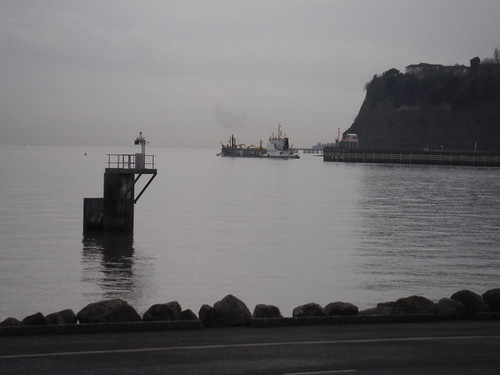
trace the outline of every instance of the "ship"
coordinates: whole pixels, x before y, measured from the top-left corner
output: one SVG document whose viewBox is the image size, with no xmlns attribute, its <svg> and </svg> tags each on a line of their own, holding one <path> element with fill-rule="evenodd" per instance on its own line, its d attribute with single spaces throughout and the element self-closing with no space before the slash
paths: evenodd
<svg viewBox="0 0 500 375">
<path fill-rule="evenodd" d="M 266 151 L 267 157 L 276 158 L 300 158 L 299 154 L 290 146 L 289 142 L 289 138 L 283 135 L 280 124 L 279 123 L 278 128 L 277 136 L 273 133 L 269 139 L 266 147 Z"/>
<path fill-rule="evenodd" d="M 263 157 L 267 153 L 266 149 L 262 147 L 262 140 L 259 146 L 252 145 L 248 146 L 242 143 L 238 143 L 233 133 L 230 138 L 229 143 L 225 145 L 221 142 L 222 147 L 221 152 L 217 155 L 221 156 L 236 157 Z"/>
<path fill-rule="evenodd" d="M 277 134 L 272 133 L 264 149 L 262 141 L 261 140 L 259 146 L 252 145 L 248 146 L 242 143 L 238 143 L 233 133 L 230 138 L 229 143 L 225 145 L 221 142 L 222 147 L 221 151 L 218 155 L 222 156 L 235 157 L 273 158 L 288 159 L 292 158 L 296 159 L 301 157 L 290 145 L 289 138 L 284 135 L 283 134 L 280 123 L 279 125 Z"/>
</svg>

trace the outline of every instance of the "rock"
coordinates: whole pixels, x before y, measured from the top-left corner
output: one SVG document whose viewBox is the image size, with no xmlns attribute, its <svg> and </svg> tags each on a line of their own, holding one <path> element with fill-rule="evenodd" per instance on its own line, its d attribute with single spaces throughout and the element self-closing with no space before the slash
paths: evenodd
<svg viewBox="0 0 500 375">
<path fill-rule="evenodd" d="M 380 315 L 376 307 L 372 308 L 370 308 L 359 311 L 358 315 L 369 316 L 376 315 Z"/>
<path fill-rule="evenodd" d="M 324 310 L 326 314 L 334 316 L 342 316 L 357 315 L 359 311 L 358 307 L 356 305 L 346 302 L 339 302 L 341 301 L 337 302 L 330 303 L 324 307 Z"/>
<path fill-rule="evenodd" d="M 46 325 L 48 324 L 47 320 L 43 314 L 39 312 L 38 313 L 25 317 L 22 321 L 23 324 L 28 325 Z"/>
<path fill-rule="evenodd" d="M 118 299 L 112 299 L 89 304 L 80 311 L 77 315 L 78 321 L 81 323 L 96 323 L 119 322 L 132 322 L 141 321 L 141 318 L 137 311 L 125 301 Z"/>
<path fill-rule="evenodd" d="M 413 295 L 413 296 L 398 299 L 395 303 L 397 308 L 401 313 L 406 314 L 430 314 L 436 312 L 436 304 L 430 300 L 422 296 Z"/>
<path fill-rule="evenodd" d="M 436 312 L 439 320 L 457 320 L 462 319 L 465 311 L 465 306 L 462 302 L 448 298 L 443 298 L 436 304 Z"/>
<path fill-rule="evenodd" d="M 162 304 L 156 304 L 150 307 L 143 315 L 143 321 L 168 321 L 181 320 L 181 312 L 182 310 L 180 305 L 176 300 L 171 302 Z"/>
<path fill-rule="evenodd" d="M 373 312 L 372 310 L 372 315 L 401 315 L 402 313 L 394 301 L 390 301 L 392 302 L 388 302 L 378 303 Z"/>
<path fill-rule="evenodd" d="M 0 326 L 16 326 L 24 324 L 17 319 L 13 317 L 9 317 L 4 320 L 5 321 L 0 322 Z"/>
<path fill-rule="evenodd" d="M 486 292 L 482 295 L 484 302 L 488 304 L 490 311 L 495 312 L 500 312 L 500 288 L 494 288 L 496 289 L 491 289 Z"/>
<path fill-rule="evenodd" d="M 77 320 L 77 318 L 73 310 L 69 309 L 66 309 L 61 311 L 49 314 L 46 317 L 48 324 L 57 325 L 76 324 Z"/>
<path fill-rule="evenodd" d="M 223 326 L 244 326 L 249 324 L 251 318 L 251 314 L 246 304 L 234 296 L 232 295 L 226 295 L 222 300 L 215 303 L 214 308 L 217 312 L 219 316 L 220 322 Z"/>
<path fill-rule="evenodd" d="M 418 314 L 430 314 L 436 312 L 436 304 L 425 297 L 413 295 L 413 296 L 401 298 L 395 301 L 385 302 L 377 304 L 376 308 L 365 310 L 359 313 L 362 315 L 379 315 L 383 316 L 396 315 L 403 315 L 407 314 L 411 315 Z"/>
<path fill-rule="evenodd" d="M 213 307 L 206 304 L 203 304 L 199 311 L 199 319 L 204 323 L 202 324 L 206 327 L 215 327 L 220 326 L 222 325 L 220 321 L 221 320 L 218 312 Z"/>
<path fill-rule="evenodd" d="M 326 314 L 324 310 L 319 304 L 313 303 L 306 303 L 308 304 L 301 305 L 293 309 L 293 317 L 301 317 L 322 316 L 326 316 Z"/>
<path fill-rule="evenodd" d="M 254 309 L 253 316 L 255 318 L 280 318 L 283 316 L 282 315 L 278 307 L 272 305 L 262 304 L 257 304 Z"/>
<path fill-rule="evenodd" d="M 194 312 L 192 310 L 188 309 L 181 312 L 181 320 L 187 321 L 190 320 L 198 320 L 198 318 Z"/>
<path fill-rule="evenodd" d="M 467 290 L 462 290 L 455 293 L 451 296 L 451 299 L 459 301 L 463 303 L 465 307 L 465 311 L 464 316 L 465 319 L 473 319 L 476 313 L 481 312 L 489 312 L 489 307 L 483 300 L 481 296 L 471 291 Z"/>
</svg>

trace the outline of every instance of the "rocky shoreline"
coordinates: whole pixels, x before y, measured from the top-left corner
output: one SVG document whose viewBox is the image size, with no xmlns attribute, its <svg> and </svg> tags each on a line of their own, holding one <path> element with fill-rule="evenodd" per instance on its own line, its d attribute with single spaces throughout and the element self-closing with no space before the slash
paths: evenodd
<svg viewBox="0 0 500 375">
<path fill-rule="evenodd" d="M 410 296 L 388 302 L 378 303 L 376 307 L 360 311 L 357 306 L 347 302 L 332 302 L 323 307 L 316 303 L 309 303 L 293 308 L 292 317 L 284 317 L 277 306 L 261 304 L 255 306 L 252 314 L 244 302 L 231 294 L 226 296 L 212 306 L 205 304 L 199 309 L 198 317 L 192 310 L 182 310 L 181 305 L 176 301 L 151 306 L 142 316 L 128 303 L 120 299 L 114 299 L 91 303 L 75 314 L 73 310 L 67 309 L 44 316 L 39 312 L 28 316 L 21 320 L 11 316 L 0 323 L 0 336 L 24 334 L 75 333 L 192 329 L 245 326 L 260 327 L 323 324 L 388 323 L 478 319 L 485 320 L 500 320 L 500 288 L 493 288 L 480 295 L 470 290 L 461 290 L 448 297 L 442 298 L 436 303 L 422 296 Z"/>
</svg>

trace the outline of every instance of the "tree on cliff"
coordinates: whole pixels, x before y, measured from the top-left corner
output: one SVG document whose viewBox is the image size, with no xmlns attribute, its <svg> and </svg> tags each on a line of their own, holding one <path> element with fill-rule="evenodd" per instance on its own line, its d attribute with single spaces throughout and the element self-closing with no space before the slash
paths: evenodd
<svg viewBox="0 0 500 375">
<path fill-rule="evenodd" d="M 482 60 L 483 64 L 500 64 L 500 50 L 497 46 L 494 50 L 492 58 L 486 58 Z"/>
</svg>

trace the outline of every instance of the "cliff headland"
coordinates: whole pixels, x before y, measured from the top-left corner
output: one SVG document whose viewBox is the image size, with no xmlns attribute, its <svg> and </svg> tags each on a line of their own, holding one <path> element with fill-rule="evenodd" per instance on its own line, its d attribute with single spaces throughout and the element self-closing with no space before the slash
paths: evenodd
<svg viewBox="0 0 500 375">
<path fill-rule="evenodd" d="M 390 69 L 379 76 L 375 75 L 371 81 L 366 84 L 366 97 L 354 122 L 344 135 L 344 140 L 348 132 L 358 134 L 359 149 L 370 150 L 413 150 L 500 151 L 500 63 L 494 62 L 483 63 L 477 57 L 470 60 L 470 66 L 459 65 L 449 66 L 423 63 L 407 66 L 404 74 L 396 69 Z"/>
</svg>

